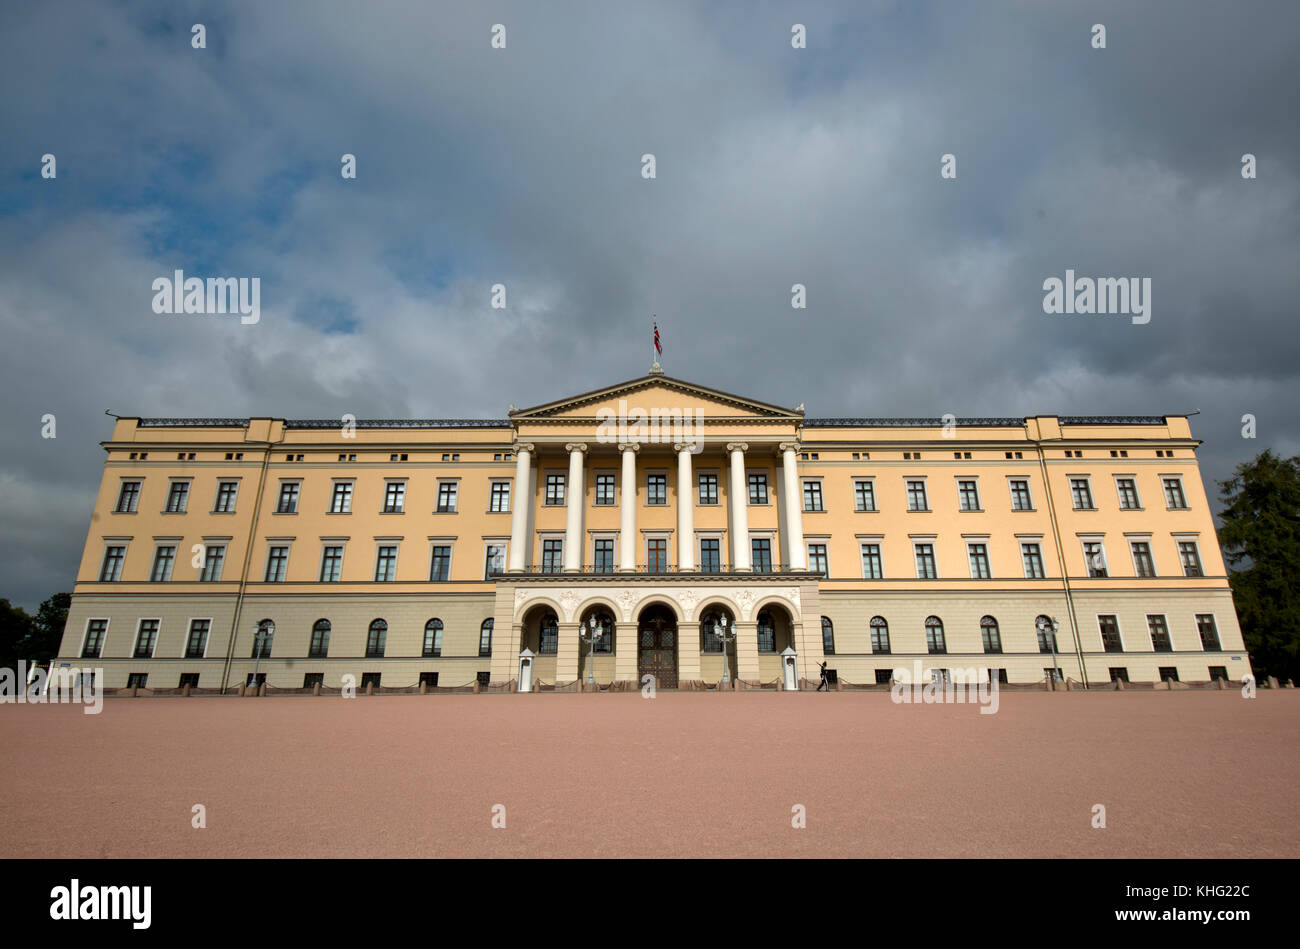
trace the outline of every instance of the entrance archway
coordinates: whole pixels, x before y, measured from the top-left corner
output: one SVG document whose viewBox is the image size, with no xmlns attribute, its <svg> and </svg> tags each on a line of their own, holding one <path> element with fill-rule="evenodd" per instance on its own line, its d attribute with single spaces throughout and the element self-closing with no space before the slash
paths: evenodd
<svg viewBox="0 0 1300 949">
<path fill-rule="evenodd" d="M 663 689 L 676 689 L 678 684 L 677 645 L 677 619 L 672 609 L 662 604 L 651 604 L 641 611 L 638 620 L 638 681 L 642 681 L 645 674 L 653 675 L 657 687 Z"/>
</svg>

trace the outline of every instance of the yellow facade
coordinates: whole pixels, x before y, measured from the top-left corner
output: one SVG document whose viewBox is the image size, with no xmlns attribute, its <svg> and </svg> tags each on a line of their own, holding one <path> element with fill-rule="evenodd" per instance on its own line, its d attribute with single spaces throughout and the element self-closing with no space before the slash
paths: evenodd
<svg viewBox="0 0 1300 949">
<path fill-rule="evenodd" d="M 183 679 L 202 688 L 234 687 L 258 670 L 273 687 L 302 687 L 310 675 L 335 688 L 348 676 L 402 688 L 435 673 L 437 686 L 517 679 L 525 648 L 536 685 L 571 682 L 588 675 L 588 650 L 578 630 L 595 613 L 609 630 L 593 661 L 595 681 L 639 683 L 648 671 L 664 687 L 722 676 L 714 618 L 724 614 L 735 637 L 727 652 L 728 676 L 771 682 L 783 677 L 782 654 L 791 649 L 799 678 L 815 680 L 823 659 L 840 680 L 868 684 L 898 668 L 1003 670 L 1009 683 L 1041 681 L 1048 670 L 1096 686 L 1120 669 L 1130 680 L 1240 678 L 1250 672 L 1186 418 L 824 419 L 670 378 L 655 370 L 645 377 L 490 420 L 119 419 L 114 426 L 58 663 L 104 669 L 105 685 L 175 688 Z M 1034 627 L 1040 614 L 1058 620 L 1056 657 Z M 268 657 L 254 658 L 254 632 L 264 620 L 273 628 Z"/>
</svg>

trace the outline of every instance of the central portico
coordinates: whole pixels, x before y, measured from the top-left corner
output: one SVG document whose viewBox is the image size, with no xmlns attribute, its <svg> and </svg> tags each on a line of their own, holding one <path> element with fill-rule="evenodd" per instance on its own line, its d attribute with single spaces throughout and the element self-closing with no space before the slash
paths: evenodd
<svg viewBox="0 0 1300 949">
<path fill-rule="evenodd" d="M 746 399 L 664 376 L 657 366 L 645 377 L 545 405 L 511 412 L 518 503 L 513 504 L 506 568 L 498 573 L 492 680 L 515 678 L 519 653 L 529 647 L 536 655 L 535 674 L 540 682 L 566 683 L 585 678 L 591 665 L 597 682 L 637 682 L 648 671 L 661 687 L 722 678 L 724 654 L 711 630 L 723 615 L 737 636 L 724 655 L 731 677 L 768 681 L 780 676 L 779 652 L 791 646 L 798 655 L 801 676 L 808 677 L 821 657 L 819 629 L 804 630 L 803 615 L 819 616 L 817 578 L 806 570 L 797 456 L 803 412 Z M 591 650 L 579 636 L 594 615 L 604 633 Z"/>
</svg>

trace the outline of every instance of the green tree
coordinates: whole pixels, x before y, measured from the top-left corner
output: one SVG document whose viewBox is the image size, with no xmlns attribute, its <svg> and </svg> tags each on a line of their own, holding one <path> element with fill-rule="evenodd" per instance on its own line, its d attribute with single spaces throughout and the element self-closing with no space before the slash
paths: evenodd
<svg viewBox="0 0 1300 949">
<path fill-rule="evenodd" d="M 33 622 L 32 630 L 23 645 L 25 658 L 31 661 L 45 662 L 54 658 L 57 654 L 64 630 L 70 605 L 71 595 L 67 593 L 56 593 L 42 603 Z"/>
<path fill-rule="evenodd" d="M 8 599 L 0 598 L 0 667 L 16 668 L 17 659 L 26 658 L 23 654 L 24 645 L 31 636 L 35 621 L 22 608 L 11 605 Z"/>
<path fill-rule="evenodd" d="M 1274 675 L 1281 679 L 1300 679 L 1300 457 L 1282 458 L 1267 450 L 1251 461 L 1240 464 L 1229 479 L 1219 482 L 1220 498 L 1224 505 L 1218 537 L 1230 571 L 1229 578 L 1247 650 L 1258 676 Z"/>
</svg>

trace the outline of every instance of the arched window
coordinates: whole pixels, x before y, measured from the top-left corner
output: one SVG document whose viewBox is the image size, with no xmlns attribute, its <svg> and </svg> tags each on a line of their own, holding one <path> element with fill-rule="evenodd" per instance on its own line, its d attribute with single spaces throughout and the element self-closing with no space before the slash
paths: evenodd
<svg viewBox="0 0 1300 949">
<path fill-rule="evenodd" d="M 383 657 L 385 652 L 387 625 L 383 619 L 376 619 L 370 624 L 366 652 L 366 658 Z"/>
<path fill-rule="evenodd" d="M 870 620 L 870 628 L 872 652 L 876 654 L 891 654 L 888 624 L 884 618 L 877 615 Z"/>
<path fill-rule="evenodd" d="M 267 618 L 258 622 L 250 657 L 255 659 L 259 657 L 263 659 L 269 658 L 272 654 L 272 647 L 275 625 L 271 619 Z"/>
<path fill-rule="evenodd" d="M 331 626 L 327 619 L 321 618 L 313 626 L 309 654 L 309 658 L 327 658 Z"/>
<path fill-rule="evenodd" d="M 539 654 L 546 655 L 553 655 L 557 653 L 558 647 L 558 621 L 555 614 L 549 612 L 541 619 L 539 647 Z"/>
<path fill-rule="evenodd" d="M 758 652 L 763 653 L 775 653 L 775 633 L 772 615 L 769 611 L 764 610 L 759 613 L 757 621 L 757 634 Z"/>
<path fill-rule="evenodd" d="M 443 629 L 443 622 L 437 618 L 432 618 L 426 623 L 423 647 L 423 657 L 440 657 L 441 653 Z"/>
<path fill-rule="evenodd" d="M 721 624 L 726 614 L 720 610 L 713 609 L 703 614 L 700 624 L 700 647 L 702 653 L 711 653 L 720 654 L 723 650 L 722 642 L 715 633 L 715 629 Z M 731 620 L 727 617 L 727 626 L 731 627 Z"/>
<path fill-rule="evenodd" d="M 1045 615 L 1041 615 L 1036 618 L 1035 623 L 1040 653 L 1051 653 L 1055 646 L 1055 635 L 1051 629 L 1051 618 Z"/>
<path fill-rule="evenodd" d="M 833 655 L 835 652 L 833 626 L 832 622 L 827 616 L 821 617 L 823 644 L 823 651 L 824 655 Z"/>
<path fill-rule="evenodd" d="M 980 623 L 984 652 L 988 654 L 1001 654 L 1002 648 L 998 623 L 994 617 L 987 615 L 981 619 Z"/>
<path fill-rule="evenodd" d="M 493 618 L 489 617 L 483 621 L 481 628 L 479 653 L 480 657 L 487 657 L 491 656 L 492 642 L 492 636 L 494 624 Z"/>
<path fill-rule="evenodd" d="M 935 616 L 929 616 L 925 621 L 927 649 L 930 654 L 946 654 L 946 646 L 943 625 L 940 619 Z"/>
</svg>

